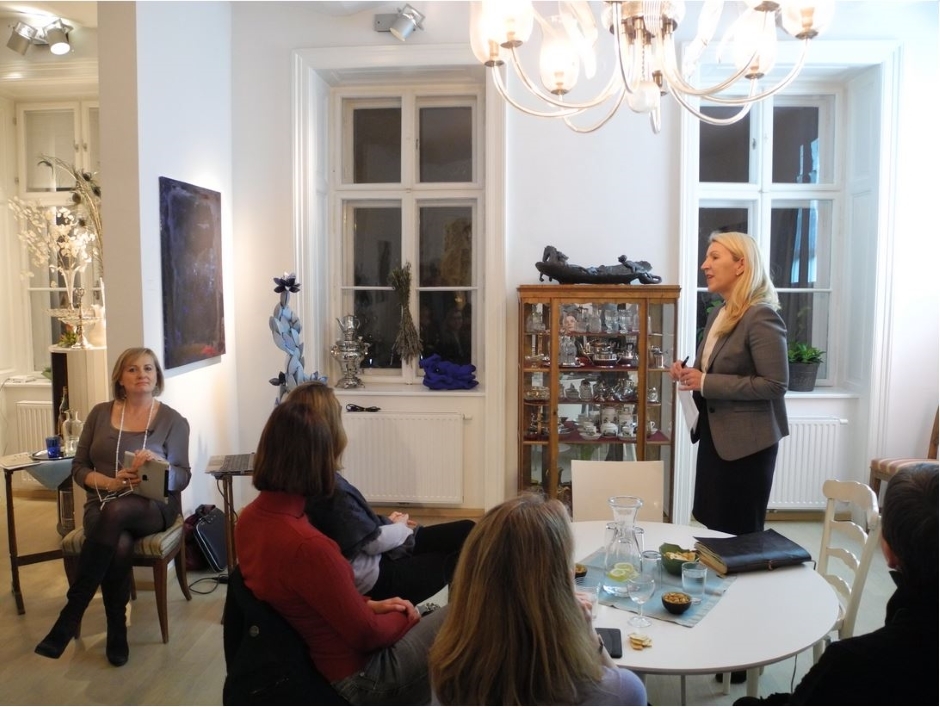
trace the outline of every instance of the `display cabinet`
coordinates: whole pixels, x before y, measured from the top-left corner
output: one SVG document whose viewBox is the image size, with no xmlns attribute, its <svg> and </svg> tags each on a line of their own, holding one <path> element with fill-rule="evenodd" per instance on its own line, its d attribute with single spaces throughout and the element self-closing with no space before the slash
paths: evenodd
<svg viewBox="0 0 940 707">
<path fill-rule="evenodd" d="M 519 378 L 518 404 L 519 490 L 538 490 L 571 506 L 571 461 L 577 459 L 601 461 L 662 461 L 664 470 L 664 512 L 671 515 L 674 473 L 674 435 L 676 412 L 676 392 L 668 371 L 675 357 L 676 313 L 680 287 L 659 285 L 581 285 L 527 285 L 519 287 Z"/>
</svg>

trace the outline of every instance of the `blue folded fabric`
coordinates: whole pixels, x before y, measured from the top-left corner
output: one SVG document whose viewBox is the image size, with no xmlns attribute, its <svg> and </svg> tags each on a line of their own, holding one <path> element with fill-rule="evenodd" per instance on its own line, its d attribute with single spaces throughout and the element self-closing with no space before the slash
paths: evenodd
<svg viewBox="0 0 940 707">
<path fill-rule="evenodd" d="M 437 353 L 421 360 L 418 365 L 425 370 L 423 383 L 428 388 L 438 390 L 471 389 L 478 384 L 474 375 L 476 367 L 471 364 L 458 364 L 442 359 Z"/>
</svg>

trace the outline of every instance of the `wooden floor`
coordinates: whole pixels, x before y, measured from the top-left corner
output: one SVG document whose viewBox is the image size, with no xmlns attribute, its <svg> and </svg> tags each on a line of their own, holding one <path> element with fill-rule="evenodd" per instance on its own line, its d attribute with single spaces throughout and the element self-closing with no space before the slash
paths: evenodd
<svg viewBox="0 0 940 707">
<path fill-rule="evenodd" d="M 81 640 L 72 643 L 58 662 L 35 655 L 33 648 L 48 631 L 62 607 L 67 586 L 61 562 L 57 561 L 26 566 L 20 572 L 27 613 L 19 617 L 11 591 L 5 522 L 0 529 L 0 580 L 5 588 L 0 597 L 0 704 L 21 705 L 69 704 L 108 705 L 219 705 L 225 672 L 221 622 L 226 586 L 214 584 L 212 572 L 189 576 L 194 590 L 192 602 L 186 602 L 172 575 L 168 592 L 170 643 L 162 644 L 152 591 L 141 589 L 132 607 L 129 633 L 130 661 L 122 668 L 113 668 L 104 657 L 105 621 L 100 597 L 93 600 L 83 623 Z M 17 526 L 21 552 L 36 552 L 57 547 L 54 501 L 25 499 L 16 496 Z M 861 634 L 882 626 L 885 602 L 894 589 L 880 553 L 874 562 L 864 594 L 857 632 Z M 797 682 L 812 663 L 809 651 L 766 669 L 761 679 L 761 695 L 789 690 L 795 665 Z M 744 694 L 744 685 L 734 685 L 726 696 L 711 677 L 697 676 L 687 678 L 688 704 L 726 705 Z M 648 676 L 649 703 L 656 705 L 679 704 L 679 677 L 670 676 Z M 786 521 L 771 525 L 817 554 L 821 523 Z M 446 602 L 446 591 L 433 600 Z"/>
</svg>

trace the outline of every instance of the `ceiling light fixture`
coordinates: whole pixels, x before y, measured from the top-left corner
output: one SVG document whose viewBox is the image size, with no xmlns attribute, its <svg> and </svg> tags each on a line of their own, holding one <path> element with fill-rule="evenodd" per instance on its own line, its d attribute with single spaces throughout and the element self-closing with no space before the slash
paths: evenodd
<svg viewBox="0 0 940 707">
<path fill-rule="evenodd" d="M 52 23 L 44 28 L 45 39 L 49 46 L 52 53 L 56 55 L 63 55 L 68 53 L 71 49 L 68 37 L 68 33 L 73 28 L 63 23 L 61 19 L 57 19 Z"/>
<path fill-rule="evenodd" d="M 426 16 L 414 8 L 409 3 L 395 13 L 374 15 L 374 29 L 378 32 L 389 32 L 399 40 L 404 41 L 417 29 L 423 29 L 422 23 Z"/>
<path fill-rule="evenodd" d="M 687 47 L 681 64 L 677 58 L 674 35 L 685 14 L 684 0 L 605 1 L 599 24 L 587 0 L 558 1 L 558 14 L 544 19 L 528 0 L 485 0 L 471 4 L 470 31 L 471 47 L 478 60 L 490 69 L 497 91 L 510 105 L 529 115 L 562 119 L 574 132 L 590 133 L 605 125 L 625 101 L 633 112 L 649 113 L 654 134 L 660 131 L 661 96 L 671 94 L 681 106 L 704 122 L 715 125 L 728 125 L 745 117 L 753 104 L 786 88 L 798 76 L 806 57 L 809 41 L 826 28 L 834 13 L 834 0 L 743 0 L 744 10 L 732 24 L 718 46 L 719 62 L 725 49 L 732 55 L 734 67 L 726 78 L 711 86 L 697 87 L 690 80 L 715 33 L 725 5 L 725 0 L 707 0 L 702 4 L 696 36 Z M 595 77 L 598 61 L 595 51 L 599 38 L 598 24 L 613 35 L 613 65 L 608 83 L 587 101 L 565 101 L 565 96 L 574 88 L 582 69 L 587 80 Z M 787 75 L 771 88 L 763 89 L 758 82 L 772 70 L 776 54 L 776 18 L 786 32 L 803 43 L 799 58 Z M 523 69 L 518 50 L 529 38 L 536 21 L 543 33 L 539 62 L 542 90 Z M 533 109 L 511 97 L 500 67 L 510 61 L 523 86 L 550 110 Z M 719 120 L 705 115 L 696 107 L 699 100 L 741 108 L 734 115 Z M 571 118 L 593 110 L 601 116 L 588 126 L 577 125 Z M 734 88 L 742 78 L 749 82 L 746 92 Z"/>
<path fill-rule="evenodd" d="M 61 55 L 69 53 L 71 49 L 68 37 L 69 32 L 73 29 L 70 25 L 65 24 L 61 19 L 57 19 L 40 30 L 23 22 L 17 22 L 7 43 L 7 47 L 25 57 L 30 45 L 48 45 L 52 54 Z"/>
<path fill-rule="evenodd" d="M 7 43 L 7 47 L 21 55 L 24 56 L 37 34 L 36 29 L 22 22 L 17 22 Z"/>
</svg>

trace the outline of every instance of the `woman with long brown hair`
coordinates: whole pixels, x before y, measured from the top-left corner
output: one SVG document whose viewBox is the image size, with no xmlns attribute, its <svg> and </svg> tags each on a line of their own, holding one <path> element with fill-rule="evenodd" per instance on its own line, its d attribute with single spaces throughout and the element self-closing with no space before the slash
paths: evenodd
<svg viewBox="0 0 940 707">
<path fill-rule="evenodd" d="M 646 691 L 636 674 L 615 666 L 592 627 L 590 609 L 574 594 L 574 541 L 567 511 L 560 502 L 529 493 L 501 503 L 486 513 L 471 533 L 463 549 L 449 594 L 448 614 L 431 649 L 429 660 L 434 697 L 443 705 L 515 705 L 538 704 L 647 705 Z"/>
</svg>

